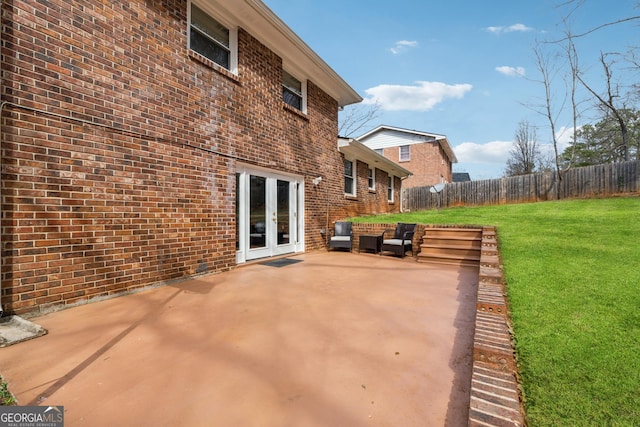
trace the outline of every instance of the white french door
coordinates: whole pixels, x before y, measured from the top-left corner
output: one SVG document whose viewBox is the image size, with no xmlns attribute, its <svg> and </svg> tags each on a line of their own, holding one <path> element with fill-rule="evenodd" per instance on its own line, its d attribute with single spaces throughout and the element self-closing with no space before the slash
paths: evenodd
<svg viewBox="0 0 640 427">
<path fill-rule="evenodd" d="M 237 176 L 237 262 L 241 263 L 250 260 L 303 251 L 303 221 L 301 217 L 303 196 L 303 187 L 301 179 L 273 171 L 259 169 L 248 167 L 239 167 Z"/>
</svg>

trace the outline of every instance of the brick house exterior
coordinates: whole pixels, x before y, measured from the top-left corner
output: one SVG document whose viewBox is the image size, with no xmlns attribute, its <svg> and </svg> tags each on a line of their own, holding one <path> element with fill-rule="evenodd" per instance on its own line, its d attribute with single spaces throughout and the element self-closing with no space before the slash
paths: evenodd
<svg viewBox="0 0 640 427">
<path fill-rule="evenodd" d="M 0 111 L 2 155 L 2 277 L 0 307 L 8 313 L 32 313 L 72 305 L 206 273 L 225 271 L 251 259 L 325 248 L 325 230 L 334 220 L 367 212 L 392 212 L 400 210 L 399 190 L 390 203 L 386 191 L 358 191 L 355 197 L 344 196 L 344 157 L 337 145 L 337 109 L 362 100 L 347 84 L 259 0 L 165 0 L 161 1 L 35 0 L 2 1 L 2 86 Z M 229 39 L 221 51 L 228 50 L 224 66 L 200 52 L 195 28 L 210 35 L 222 28 Z M 285 98 L 287 77 L 299 86 L 299 106 L 292 106 Z M 363 162 L 356 158 L 357 186 L 368 180 Z M 376 175 L 382 186 L 390 172 L 383 166 Z"/>
<path fill-rule="evenodd" d="M 366 146 L 377 151 L 385 157 L 395 162 L 413 174 L 403 182 L 403 188 L 408 188 L 434 185 L 440 183 L 449 183 L 453 181 L 452 164 L 457 163 L 457 159 L 447 140 L 446 136 L 388 126 L 380 126 L 355 139 Z"/>
</svg>

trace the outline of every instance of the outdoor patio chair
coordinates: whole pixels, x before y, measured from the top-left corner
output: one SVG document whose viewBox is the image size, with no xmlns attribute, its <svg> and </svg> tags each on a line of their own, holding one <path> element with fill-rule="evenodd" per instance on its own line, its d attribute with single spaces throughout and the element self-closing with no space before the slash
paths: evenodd
<svg viewBox="0 0 640 427">
<path fill-rule="evenodd" d="M 350 252 L 352 249 L 352 242 L 353 238 L 352 231 L 352 222 L 335 222 L 334 230 L 330 236 L 328 248 L 337 248 L 348 249 Z"/>
<path fill-rule="evenodd" d="M 404 258 L 406 252 L 411 251 L 413 255 L 412 242 L 415 231 L 416 224 L 398 223 L 395 230 L 386 230 L 383 234 L 383 241 L 381 247 L 381 254 L 384 252 L 391 252 Z M 394 233 L 392 238 L 385 238 L 385 234 L 391 231 Z"/>
</svg>

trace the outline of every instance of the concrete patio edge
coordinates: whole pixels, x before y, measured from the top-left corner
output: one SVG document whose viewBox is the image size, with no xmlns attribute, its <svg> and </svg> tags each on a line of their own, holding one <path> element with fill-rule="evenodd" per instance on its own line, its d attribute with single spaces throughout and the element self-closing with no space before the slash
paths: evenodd
<svg viewBox="0 0 640 427">
<path fill-rule="evenodd" d="M 495 227 L 483 227 L 482 242 L 476 311 L 476 317 L 473 350 L 473 360 L 469 407 L 469 426 L 526 426 L 526 420 L 519 381 L 516 358 L 506 296 L 502 264 L 500 260 L 497 235 Z"/>
</svg>

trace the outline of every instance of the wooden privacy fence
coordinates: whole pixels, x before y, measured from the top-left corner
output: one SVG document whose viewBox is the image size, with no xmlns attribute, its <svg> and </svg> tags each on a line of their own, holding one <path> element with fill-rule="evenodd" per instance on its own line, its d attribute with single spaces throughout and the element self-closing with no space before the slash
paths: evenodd
<svg viewBox="0 0 640 427">
<path fill-rule="evenodd" d="M 599 165 L 570 169 L 562 174 L 562 179 L 558 181 L 556 172 L 518 176 L 489 180 L 472 181 L 446 184 L 440 195 L 440 207 L 479 205 L 490 205 L 600 196 L 636 192 L 640 190 L 639 161 L 633 161 Z M 403 210 L 410 211 L 438 208 L 438 195 L 430 191 L 431 186 L 403 189 Z"/>
</svg>

